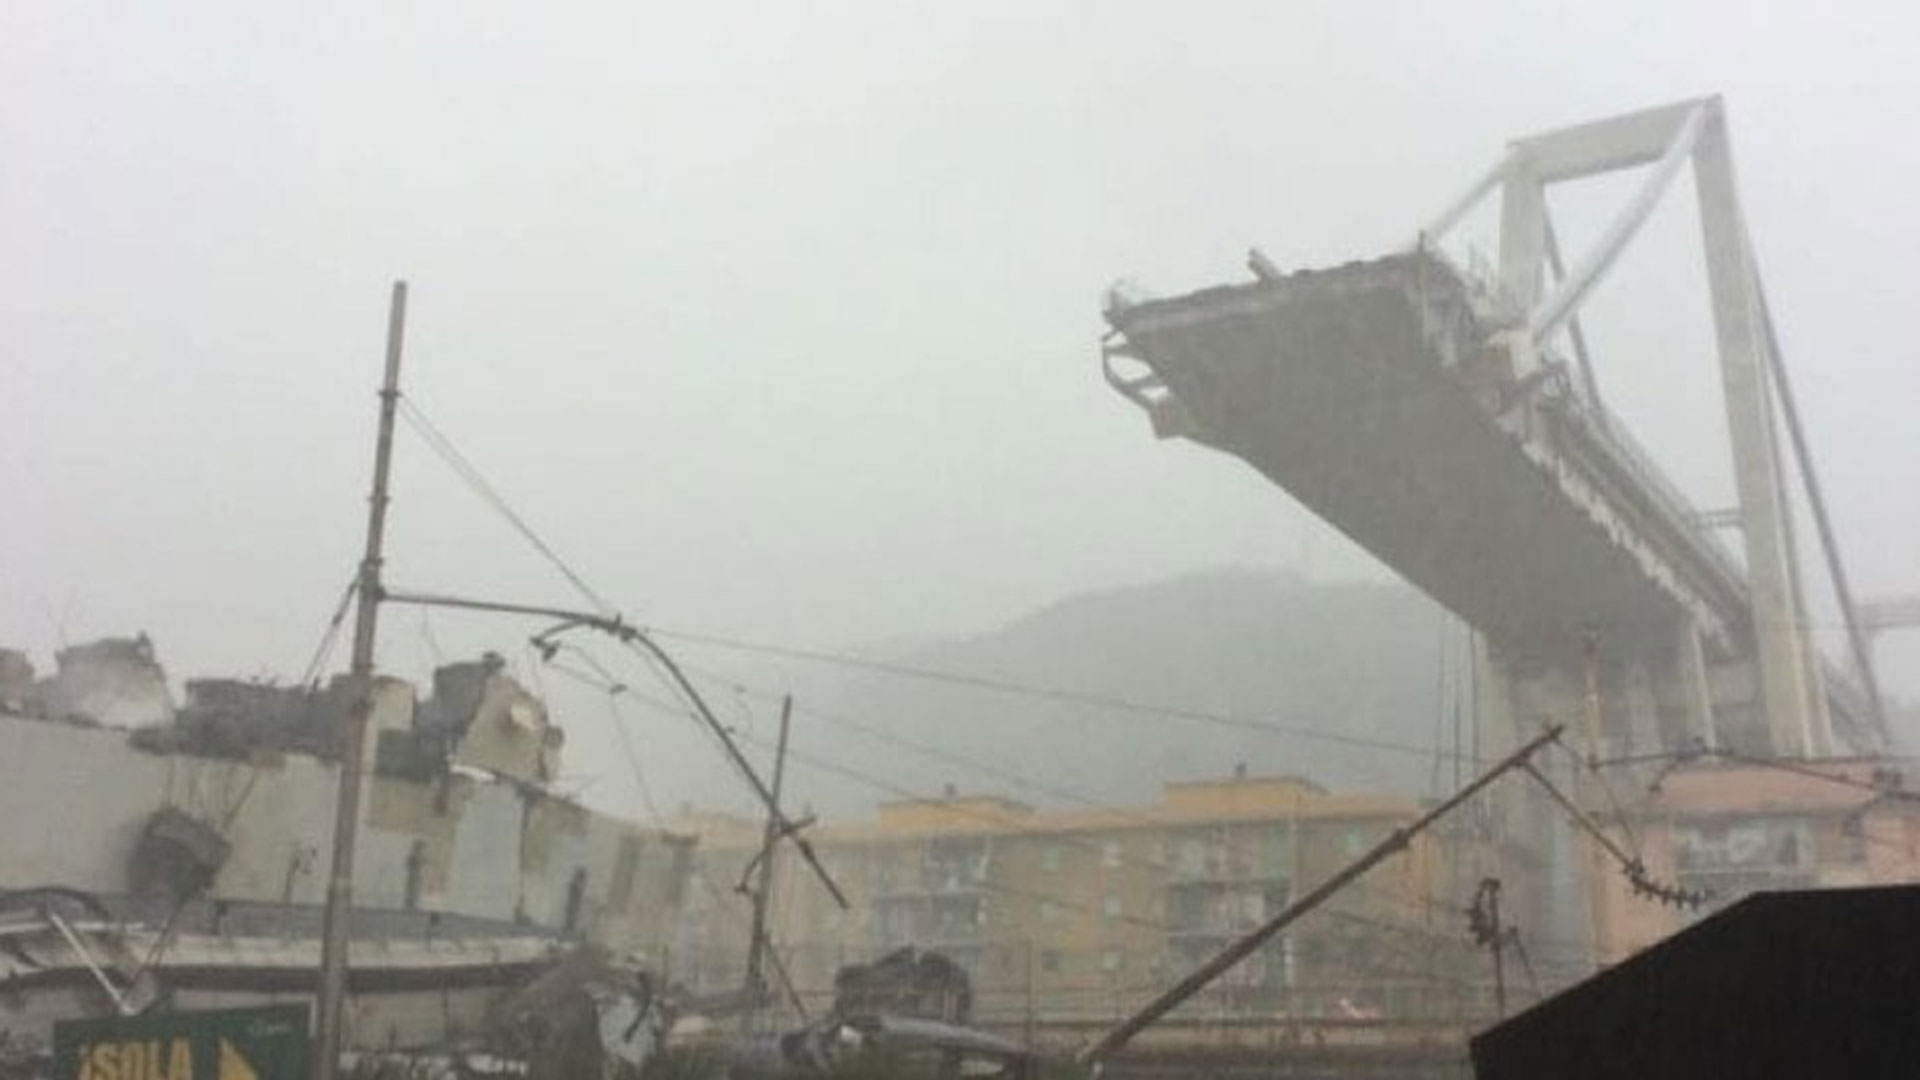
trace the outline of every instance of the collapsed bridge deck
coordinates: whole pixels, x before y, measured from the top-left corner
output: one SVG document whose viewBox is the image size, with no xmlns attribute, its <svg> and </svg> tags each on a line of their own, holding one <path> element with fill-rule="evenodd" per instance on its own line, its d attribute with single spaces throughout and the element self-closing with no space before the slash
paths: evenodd
<svg viewBox="0 0 1920 1080">
<path fill-rule="evenodd" d="M 1586 406 L 1552 364 L 1518 374 L 1498 351 L 1466 277 L 1434 255 L 1418 252 L 1138 303 L 1113 302 L 1106 315 L 1121 340 L 1108 351 L 1146 364 L 1151 374 L 1128 380 L 1108 369 L 1114 385 L 1151 411 L 1162 434 L 1184 435 L 1242 458 L 1380 559 L 1512 652 L 1562 656 L 1590 633 L 1615 642 L 1648 641 L 1688 618 L 1724 650 L 1740 631 L 1749 610 L 1743 576 L 1724 551 L 1696 528 L 1690 508 L 1630 445 L 1606 433 L 1602 415 Z"/>
</svg>

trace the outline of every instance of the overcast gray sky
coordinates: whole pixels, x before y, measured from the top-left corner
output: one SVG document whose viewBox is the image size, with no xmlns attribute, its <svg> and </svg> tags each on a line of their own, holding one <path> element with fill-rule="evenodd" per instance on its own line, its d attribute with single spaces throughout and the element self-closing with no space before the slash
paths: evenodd
<svg viewBox="0 0 1920 1080">
<path fill-rule="evenodd" d="M 1187 445 L 1161 444 L 1096 375 L 1100 289 L 1124 275 L 1165 293 L 1237 278 L 1249 243 L 1288 267 L 1374 256 L 1399 243 L 1497 155 L 1504 137 L 1707 92 L 1727 96 L 1747 213 L 1861 591 L 1920 591 L 1920 388 L 1913 321 L 1920 308 L 1920 141 L 1919 18 L 1908 5 L 1606 4 L 383 4 L 8 4 L 0 14 L 0 507 L 0 636 L 47 661 L 58 638 L 148 630 L 174 673 L 297 674 L 358 554 L 388 281 L 413 283 L 406 389 L 580 570 L 643 620 L 790 643 L 836 646 L 987 626 L 1063 593 L 1216 565 L 1309 563 L 1325 578 L 1379 573 L 1244 467 Z M 1634 425 L 1705 504 L 1731 500 L 1695 239 L 1684 207 L 1664 212 L 1593 313 L 1603 383 Z M 527 599 L 565 600 L 564 585 L 403 434 L 389 580 Z M 382 661 L 412 676 L 442 653 L 514 648 L 521 627 L 398 611 L 386 624 Z M 1601 217 L 1570 193 L 1573 229 Z"/>
</svg>

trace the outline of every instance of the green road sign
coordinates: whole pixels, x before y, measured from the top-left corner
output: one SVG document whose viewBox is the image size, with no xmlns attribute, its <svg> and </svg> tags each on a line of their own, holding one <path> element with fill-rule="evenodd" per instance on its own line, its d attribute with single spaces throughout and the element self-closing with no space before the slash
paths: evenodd
<svg viewBox="0 0 1920 1080">
<path fill-rule="evenodd" d="M 55 1024 L 53 1080 L 306 1080 L 308 1051 L 308 1007 L 302 1003 L 249 1008 L 68 1021 Z"/>
</svg>

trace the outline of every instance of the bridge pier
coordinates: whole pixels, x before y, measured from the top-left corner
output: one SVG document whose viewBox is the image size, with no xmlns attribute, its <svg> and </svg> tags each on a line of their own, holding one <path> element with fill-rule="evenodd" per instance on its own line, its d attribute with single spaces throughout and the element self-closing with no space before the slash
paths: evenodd
<svg viewBox="0 0 1920 1080">
<path fill-rule="evenodd" d="M 1807 635 L 1794 551 L 1762 351 L 1765 345 L 1758 289 L 1736 187 L 1724 116 L 1715 108 L 1693 160 L 1727 419 L 1729 424 L 1751 595 L 1752 629 L 1772 750 L 1783 756 L 1828 756 L 1833 748 L 1831 723 L 1820 684 L 1820 672 Z"/>
<path fill-rule="evenodd" d="M 1678 693 L 1681 698 L 1688 736 L 1704 748 L 1716 748 L 1721 744 L 1714 716 L 1712 693 L 1700 628 L 1689 620 L 1679 620 L 1675 626 L 1673 659 Z"/>
</svg>

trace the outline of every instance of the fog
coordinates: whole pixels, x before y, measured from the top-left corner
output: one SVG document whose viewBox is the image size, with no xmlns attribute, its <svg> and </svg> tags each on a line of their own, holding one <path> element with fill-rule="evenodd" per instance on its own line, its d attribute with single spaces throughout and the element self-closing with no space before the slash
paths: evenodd
<svg viewBox="0 0 1920 1080">
<path fill-rule="evenodd" d="M 1920 592 L 1920 440 L 1914 434 L 1920 221 L 1916 28 L 1909 6 L 1560 5 L 606 5 L 339 5 L 324 14 L 250 6 L 11 5 L 0 17 L 0 401 L 0 637 L 47 664 L 60 641 L 146 630 L 172 674 L 298 677 L 359 554 L 388 282 L 412 282 L 405 391 L 593 586 L 644 624 L 859 655 L 985 632 L 1068 595 L 1228 567 L 1289 569 L 1321 582 L 1390 580 L 1383 569 L 1242 464 L 1186 443 L 1159 442 L 1097 375 L 1100 290 L 1123 275 L 1163 294 L 1240 278 L 1251 243 L 1288 269 L 1368 257 L 1397 246 L 1494 160 L 1507 137 L 1703 93 L 1725 95 L 1747 215 L 1849 565 L 1862 595 Z M 1703 507 L 1731 502 L 1725 434 L 1691 217 L 1669 207 L 1597 299 L 1591 329 L 1609 397 Z M 389 582 L 529 602 L 578 603 L 565 582 L 403 430 L 387 563 Z M 525 665 L 526 624 L 390 608 L 380 631 L 381 669 L 421 679 L 436 661 L 496 649 Z M 682 721 L 633 710 L 662 798 L 745 807 L 713 751 Z M 575 783 L 595 803 L 634 809 L 634 792 L 593 693 L 558 689 Z M 835 695 L 831 673 L 683 642 L 689 661 L 758 688 Z M 1890 636 L 1880 653 L 1889 689 L 1920 696 L 1920 648 Z M 1609 208 L 1602 193 L 1568 196 L 1568 233 L 1594 232 Z M 769 724 L 771 704 L 711 684 L 742 724 Z M 825 798 L 826 777 L 796 777 L 802 798 Z M 1029 763 L 1070 776 L 1074 761 Z"/>
</svg>

